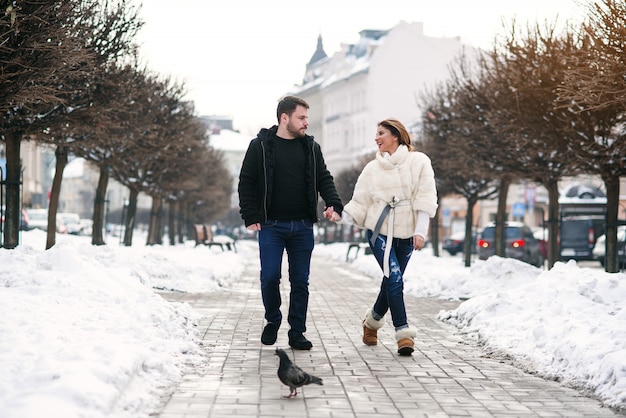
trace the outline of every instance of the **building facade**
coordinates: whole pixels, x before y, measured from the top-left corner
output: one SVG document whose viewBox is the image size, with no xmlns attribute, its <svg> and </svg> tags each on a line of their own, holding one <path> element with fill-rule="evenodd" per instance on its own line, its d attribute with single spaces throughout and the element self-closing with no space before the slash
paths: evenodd
<svg viewBox="0 0 626 418">
<path fill-rule="evenodd" d="M 352 44 L 342 44 L 341 50 L 329 57 L 323 52 L 321 36 L 315 52 L 307 65 L 303 82 L 290 93 L 304 98 L 310 105 L 309 131 L 323 147 L 326 161 L 331 172 L 335 174 L 354 165 L 360 155 L 375 151 L 374 136 L 377 122 L 389 117 L 398 118 L 408 127 L 417 125 L 421 117 L 420 103 L 422 94 L 430 87 L 448 77 L 448 67 L 464 48 L 459 38 L 434 38 L 424 35 L 422 23 L 401 22 L 389 30 L 361 30 L 359 42 Z"/>
</svg>

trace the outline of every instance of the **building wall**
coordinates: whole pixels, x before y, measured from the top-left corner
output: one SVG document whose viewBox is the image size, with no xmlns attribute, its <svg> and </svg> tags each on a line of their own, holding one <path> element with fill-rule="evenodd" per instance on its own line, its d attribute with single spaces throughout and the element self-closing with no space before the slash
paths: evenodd
<svg viewBox="0 0 626 418">
<path fill-rule="evenodd" d="M 432 87 L 437 82 L 448 78 L 449 66 L 462 49 L 460 38 L 434 38 L 423 35 L 423 23 L 411 23 L 401 22 L 392 28 L 381 43 L 372 54 L 369 72 L 369 101 L 371 109 L 372 124 L 389 117 L 397 118 L 408 126 L 421 120 L 420 97 L 428 87 Z"/>
<path fill-rule="evenodd" d="M 48 204 L 48 193 L 52 179 L 52 171 L 54 168 L 54 152 L 52 148 L 48 146 L 42 146 L 32 141 L 22 141 L 20 148 L 20 153 L 22 162 L 23 176 L 22 190 L 23 194 L 23 207 L 47 208 Z"/>
</svg>

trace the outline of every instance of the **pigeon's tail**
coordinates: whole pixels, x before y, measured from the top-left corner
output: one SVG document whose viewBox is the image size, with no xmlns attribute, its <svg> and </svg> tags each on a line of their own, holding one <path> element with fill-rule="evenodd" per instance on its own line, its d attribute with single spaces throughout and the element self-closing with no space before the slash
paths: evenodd
<svg viewBox="0 0 626 418">
<path fill-rule="evenodd" d="M 322 379 L 318 377 L 314 376 L 310 376 L 310 384 L 314 384 L 323 385 Z"/>
</svg>

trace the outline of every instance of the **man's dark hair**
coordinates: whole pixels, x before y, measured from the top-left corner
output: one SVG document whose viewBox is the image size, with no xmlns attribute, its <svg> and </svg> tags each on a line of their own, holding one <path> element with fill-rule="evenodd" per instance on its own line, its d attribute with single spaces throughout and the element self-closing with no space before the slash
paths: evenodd
<svg viewBox="0 0 626 418">
<path fill-rule="evenodd" d="M 285 113 L 290 116 L 295 111 L 297 106 L 302 106 L 309 110 L 309 104 L 303 99 L 299 97 L 295 96 L 284 96 L 279 102 L 277 108 L 277 119 L 280 124 L 280 118 L 281 114 Z"/>
</svg>

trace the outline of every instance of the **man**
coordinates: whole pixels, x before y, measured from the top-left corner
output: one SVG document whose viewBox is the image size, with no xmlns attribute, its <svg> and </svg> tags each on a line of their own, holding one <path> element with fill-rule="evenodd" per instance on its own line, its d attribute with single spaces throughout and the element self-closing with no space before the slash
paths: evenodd
<svg viewBox="0 0 626 418">
<path fill-rule="evenodd" d="M 317 204 L 320 194 L 326 204 L 326 212 L 333 210 L 340 215 L 343 207 L 330 173 L 326 167 L 320 147 L 311 136 L 307 135 L 309 105 L 303 99 L 293 96 L 286 96 L 280 100 L 277 109 L 278 124 L 268 129 L 263 128 L 251 142 L 244 158 L 239 179 L 240 212 L 248 231 L 258 231 L 261 270 L 260 277 L 262 298 L 265 309 L 265 324 L 260 341 L 266 345 L 274 345 L 282 321 L 280 285 L 283 253 L 286 249 L 289 267 L 290 295 L 288 317 L 289 329 L 288 333 L 289 345 L 295 349 L 310 350 L 313 344 L 305 337 L 309 293 L 308 288 L 311 256 L 314 244 L 313 224 L 318 221 Z"/>
</svg>

